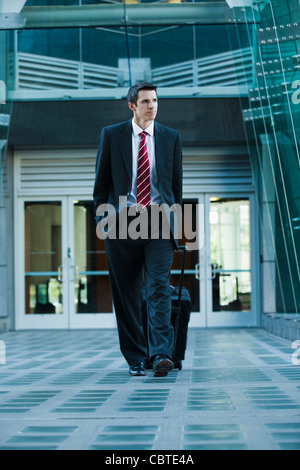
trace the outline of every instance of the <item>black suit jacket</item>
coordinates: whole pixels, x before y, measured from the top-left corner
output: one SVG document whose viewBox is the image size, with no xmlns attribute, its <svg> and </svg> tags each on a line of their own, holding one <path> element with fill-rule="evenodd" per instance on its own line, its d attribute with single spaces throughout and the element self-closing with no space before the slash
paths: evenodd
<svg viewBox="0 0 300 470">
<path fill-rule="evenodd" d="M 124 196 L 128 197 L 131 191 L 132 179 L 132 119 L 128 121 L 103 128 L 100 138 L 96 167 L 95 183 L 93 197 L 94 195 L 95 213 L 99 205 L 106 204 L 111 204 L 118 213 L 119 209 L 119 200 L 120 196 Z M 158 182 L 158 186 L 162 203 L 170 207 L 176 204 L 182 205 L 182 153 L 179 133 L 176 131 L 154 121 L 155 152 L 156 168 Z M 170 228 L 176 240 L 177 236 L 173 232 L 174 228 Z M 97 224 L 100 218 L 96 216 Z"/>
</svg>

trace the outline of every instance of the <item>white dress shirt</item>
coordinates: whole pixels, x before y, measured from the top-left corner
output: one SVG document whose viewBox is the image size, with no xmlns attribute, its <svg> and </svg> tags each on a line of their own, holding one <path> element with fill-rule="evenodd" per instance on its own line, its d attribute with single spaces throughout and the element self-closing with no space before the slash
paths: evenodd
<svg viewBox="0 0 300 470">
<path fill-rule="evenodd" d="M 132 123 L 132 182 L 131 191 L 128 197 L 127 204 L 128 207 L 137 204 L 137 178 L 138 160 L 140 140 L 140 133 L 144 131 L 147 132 L 146 140 L 146 144 L 148 153 L 150 169 L 150 204 L 161 204 L 161 200 L 158 188 L 157 174 L 156 171 L 155 150 L 154 127 L 154 121 L 144 130 L 137 125 L 133 118 Z"/>
</svg>

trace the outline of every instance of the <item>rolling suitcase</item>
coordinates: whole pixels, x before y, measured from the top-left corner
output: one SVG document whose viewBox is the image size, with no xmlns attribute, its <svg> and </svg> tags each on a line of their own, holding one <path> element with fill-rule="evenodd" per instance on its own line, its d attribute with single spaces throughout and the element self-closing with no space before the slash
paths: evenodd
<svg viewBox="0 0 300 470">
<path fill-rule="evenodd" d="M 183 258 L 179 286 L 177 287 L 170 286 L 170 290 L 172 305 L 172 313 L 171 320 L 174 330 L 174 339 L 173 360 L 175 369 L 182 370 L 182 362 L 185 358 L 185 354 L 187 343 L 188 326 L 191 312 L 191 299 L 188 290 L 183 285 L 184 272 L 185 268 L 186 254 L 187 251 L 185 246 L 179 246 L 178 250 L 183 251 Z M 147 331 L 147 311 L 145 290 L 143 290 L 143 302 L 142 311 L 143 315 L 145 332 Z M 146 368 L 152 369 L 152 364 L 150 360 L 146 364 Z"/>
</svg>

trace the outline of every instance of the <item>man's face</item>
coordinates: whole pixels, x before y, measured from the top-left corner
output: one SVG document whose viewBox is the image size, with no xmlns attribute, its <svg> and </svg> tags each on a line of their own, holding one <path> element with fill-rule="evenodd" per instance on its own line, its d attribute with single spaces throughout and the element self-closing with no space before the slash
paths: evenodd
<svg viewBox="0 0 300 470">
<path fill-rule="evenodd" d="M 129 107 L 134 113 L 134 117 L 137 124 L 148 121 L 152 121 L 156 118 L 158 107 L 158 101 L 157 96 L 155 90 L 140 90 L 138 93 L 137 104 L 129 103 Z"/>
</svg>

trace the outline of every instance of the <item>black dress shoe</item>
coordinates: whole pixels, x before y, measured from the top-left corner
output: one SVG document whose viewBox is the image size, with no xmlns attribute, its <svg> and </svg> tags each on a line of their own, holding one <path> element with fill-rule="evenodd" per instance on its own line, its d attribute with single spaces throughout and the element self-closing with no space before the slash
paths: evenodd
<svg viewBox="0 0 300 470">
<path fill-rule="evenodd" d="M 154 377 L 164 377 L 168 375 L 168 372 L 172 371 L 174 368 L 174 363 L 165 355 L 158 355 L 154 357 L 153 365 Z"/>
<path fill-rule="evenodd" d="M 146 372 L 145 367 L 143 362 L 138 363 L 134 364 L 129 368 L 129 374 L 132 376 L 145 376 L 146 374 Z"/>
</svg>

